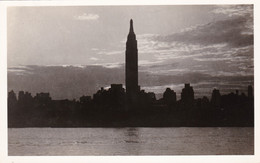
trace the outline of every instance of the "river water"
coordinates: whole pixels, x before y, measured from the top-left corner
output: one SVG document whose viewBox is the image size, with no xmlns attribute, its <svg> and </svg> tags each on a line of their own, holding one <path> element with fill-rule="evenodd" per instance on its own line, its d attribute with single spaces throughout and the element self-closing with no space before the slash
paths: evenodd
<svg viewBox="0 0 260 163">
<path fill-rule="evenodd" d="M 8 156 L 33 156 L 37 155 L 48 156 L 62 156 L 66 155 L 70 156 L 101 155 L 254 155 L 254 128 L 248 127 L 224 127 L 220 128 L 214 127 L 205 128 L 187 127 L 182 127 L 178 128 L 8 128 Z"/>
</svg>

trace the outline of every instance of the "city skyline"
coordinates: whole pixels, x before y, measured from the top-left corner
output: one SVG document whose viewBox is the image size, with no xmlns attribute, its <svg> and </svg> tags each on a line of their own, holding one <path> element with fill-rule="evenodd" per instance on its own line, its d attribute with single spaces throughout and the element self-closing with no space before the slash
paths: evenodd
<svg viewBox="0 0 260 163">
<path fill-rule="evenodd" d="M 138 43 L 139 57 L 139 85 L 148 92 L 163 93 L 168 86 L 176 92 L 179 98 L 183 83 L 191 83 L 196 93 L 196 97 L 209 96 L 214 88 L 219 89 L 222 94 L 233 92 L 237 89 L 245 93 L 248 85 L 253 85 L 253 68 L 253 5 L 247 5 L 211 5 L 197 6 L 169 6 L 107 7 L 41 7 L 36 9 L 32 7 L 16 7 L 8 8 L 8 90 L 25 90 L 33 93 L 40 92 L 50 92 L 55 99 L 71 98 L 77 98 L 83 95 L 92 95 L 101 87 L 108 87 L 113 83 L 124 83 L 124 58 L 125 38 L 127 34 L 129 19 L 133 18 L 135 22 L 135 30 Z M 117 8 L 118 15 L 110 11 Z M 54 14 L 51 19 L 48 14 Z M 42 10 L 51 11 L 47 13 Z M 50 32 L 43 35 L 46 31 Z"/>
</svg>

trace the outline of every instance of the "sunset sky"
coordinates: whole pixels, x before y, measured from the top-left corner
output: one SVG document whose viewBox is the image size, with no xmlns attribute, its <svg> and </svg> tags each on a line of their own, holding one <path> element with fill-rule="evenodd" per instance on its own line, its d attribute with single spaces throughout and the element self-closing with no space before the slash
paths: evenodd
<svg viewBox="0 0 260 163">
<path fill-rule="evenodd" d="M 125 46 L 127 35 L 129 31 L 129 20 L 133 19 L 135 32 L 138 44 L 139 70 L 139 85 L 147 92 L 151 91 L 161 95 L 167 87 L 174 89 L 178 97 L 185 83 L 191 83 L 195 91 L 195 97 L 209 96 L 214 88 L 220 89 L 221 94 L 233 92 L 237 89 L 247 94 L 247 85 L 253 85 L 254 77 L 253 12 L 253 5 L 170 5 L 168 6 L 119 6 L 39 7 L 9 7 L 7 11 L 8 90 L 17 91 L 22 90 L 31 92 L 33 95 L 38 92 L 49 92 L 54 99 L 77 99 L 83 95 L 91 95 L 102 87 L 108 88 L 111 83 L 124 83 Z"/>
</svg>

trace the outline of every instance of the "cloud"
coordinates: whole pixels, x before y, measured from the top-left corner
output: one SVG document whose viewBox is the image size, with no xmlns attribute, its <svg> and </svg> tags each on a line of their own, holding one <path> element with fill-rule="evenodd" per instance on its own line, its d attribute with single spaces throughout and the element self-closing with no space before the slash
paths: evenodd
<svg viewBox="0 0 260 163">
<path fill-rule="evenodd" d="M 141 41 L 142 43 L 139 47 L 139 55 L 147 59 L 139 59 L 142 61 L 144 60 L 147 63 L 153 63 L 151 64 L 143 64 L 149 68 L 141 70 L 146 71 L 152 73 L 175 74 L 179 73 L 192 72 L 203 72 L 209 74 L 219 73 L 217 71 L 226 71 L 230 73 L 235 75 L 238 70 L 241 74 L 246 73 L 253 73 L 252 69 L 241 68 L 240 64 L 253 66 L 253 45 L 244 46 L 236 47 L 230 47 L 228 43 L 210 44 L 204 45 L 199 43 L 194 44 L 187 42 L 180 42 L 176 41 L 172 42 L 168 42 L 168 47 L 166 46 L 162 49 L 160 48 L 161 40 L 156 40 L 157 36 L 148 35 L 146 39 L 144 36 Z M 181 63 L 176 66 L 171 63 Z M 156 67 L 151 65 L 160 65 Z M 142 67 L 142 62 L 140 64 Z"/>
<path fill-rule="evenodd" d="M 21 90 L 28 91 L 34 94 L 41 92 L 49 92 L 54 99 L 79 99 L 80 96 L 85 95 L 92 95 L 102 87 L 107 87 L 114 83 L 119 84 L 124 84 L 125 76 L 124 66 L 113 67 L 113 65 L 121 65 L 119 64 L 112 64 L 107 67 L 103 65 L 81 66 L 66 65 L 68 66 L 33 66 L 17 67 L 17 71 L 23 70 L 24 74 L 18 74 L 12 70 L 16 69 L 15 67 L 8 69 L 8 91 L 13 90 L 17 92 Z M 196 95 L 203 95 L 210 96 L 212 89 L 216 87 L 217 88 L 224 92 L 230 92 L 235 90 L 233 89 L 245 90 L 248 85 L 253 83 L 253 75 L 249 74 L 245 74 L 242 76 L 239 74 L 229 74 L 223 71 L 219 74 L 206 74 L 203 72 L 182 70 L 182 73 L 172 74 L 141 72 L 139 70 L 139 85 L 146 91 L 153 91 L 159 94 L 164 92 L 167 87 L 172 87 L 179 95 L 184 83 L 190 83 L 196 91 L 195 90 Z M 179 66 L 175 64 L 171 66 Z"/>
<path fill-rule="evenodd" d="M 106 49 L 102 50 L 100 50 L 97 54 L 101 55 L 105 55 L 109 56 L 114 55 L 123 55 L 124 53 L 124 51 L 118 50 L 114 51 L 110 51 Z"/>
<path fill-rule="evenodd" d="M 61 66 L 65 68 L 68 67 L 74 67 L 83 68 L 87 66 L 78 64 L 70 65 L 68 64 L 66 65 L 67 64 Z M 56 67 L 56 65 L 48 65 L 45 67 Z"/>
<path fill-rule="evenodd" d="M 99 59 L 95 57 L 90 57 L 89 59 L 93 61 L 98 61 Z"/>
<path fill-rule="evenodd" d="M 191 53 L 195 51 L 209 50 L 214 48 L 216 49 L 220 49 L 226 46 L 229 48 L 239 48 L 248 46 L 253 45 L 253 5 L 238 5 L 222 6 L 218 5 L 211 13 L 218 14 L 224 14 L 224 18 L 205 24 L 199 24 L 188 27 L 178 32 L 172 34 L 164 35 L 159 35 L 145 34 L 139 37 L 140 50 L 146 52 L 148 50 L 154 49 L 161 53 L 165 51 L 176 52 L 187 52 Z"/>
<path fill-rule="evenodd" d="M 253 5 L 220 5 L 220 6 L 213 10 L 212 13 L 218 14 L 222 14 L 227 15 L 230 17 L 237 16 L 248 16 L 252 17 L 253 15 Z"/>
<path fill-rule="evenodd" d="M 90 14 L 84 13 L 81 15 L 75 16 L 74 18 L 78 20 L 95 20 L 99 19 L 99 15 L 90 13 L 88 13 Z"/>
<path fill-rule="evenodd" d="M 153 65 L 158 63 L 162 63 L 162 61 L 155 61 L 143 60 L 139 60 L 138 63 L 139 66 L 144 66 Z"/>
<path fill-rule="evenodd" d="M 142 60 L 146 60 L 146 62 L 153 62 L 153 65 L 146 64 L 147 68 L 142 68 L 142 72 L 147 72 L 154 74 L 175 75 L 190 72 L 200 72 L 204 74 L 223 76 L 253 75 L 254 60 L 253 55 L 254 48 L 253 39 L 254 36 L 253 31 L 253 5 L 232 5 L 230 6 L 216 6 L 211 14 L 223 15 L 218 20 L 205 24 L 198 24 L 184 29 L 179 32 L 166 35 L 152 34 L 145 34 L 137 36 L 138 44 L 139 56 L 142 55 Z M 173 64 L 175 63 L 181 63 L 179 64 Z"/>
<path fill-rule="evenodd" d="M 167 43 L 176 43 L 181 42 L 186 44 L 201 45 L 205 46 L 209 45 L 218 44 L 222 44 L 226 43 L 227 44 L 231 47 L 238 47 L 252 45 L 253 43 L 253 34 L 252 34 L 248 31 L 253 29 L 248 29 L 247 25 L 246 25 L 248 17 L 238 17 L 233 19 L 221 20 L 207 24 L 205 24 L 191 30 L 164 36 L 157 36 L 155 40 Z"/>
<path fill-rule="evenodd" d="M 91 64 L 97 66 L 101 66 L 105 68 L 113 68 L 111 69 L 116 68 L 122 68 L 124 64 L 119 62 L 112 62 L 114 63 L 110 63 L 98 64 Z"/>
</svg>

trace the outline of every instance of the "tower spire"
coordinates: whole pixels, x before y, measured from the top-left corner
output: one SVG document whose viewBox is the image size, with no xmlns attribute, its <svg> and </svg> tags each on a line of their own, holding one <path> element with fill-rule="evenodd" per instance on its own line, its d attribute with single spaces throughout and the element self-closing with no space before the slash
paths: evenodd
<svg viewBox="0 0 260 163">
<path fill-rule="evenodd" d="M 134 33 L 133 24 L 133 20 L 131 18 L 130 23 L 130 29 L 129 33 Z"/>
</svg>

